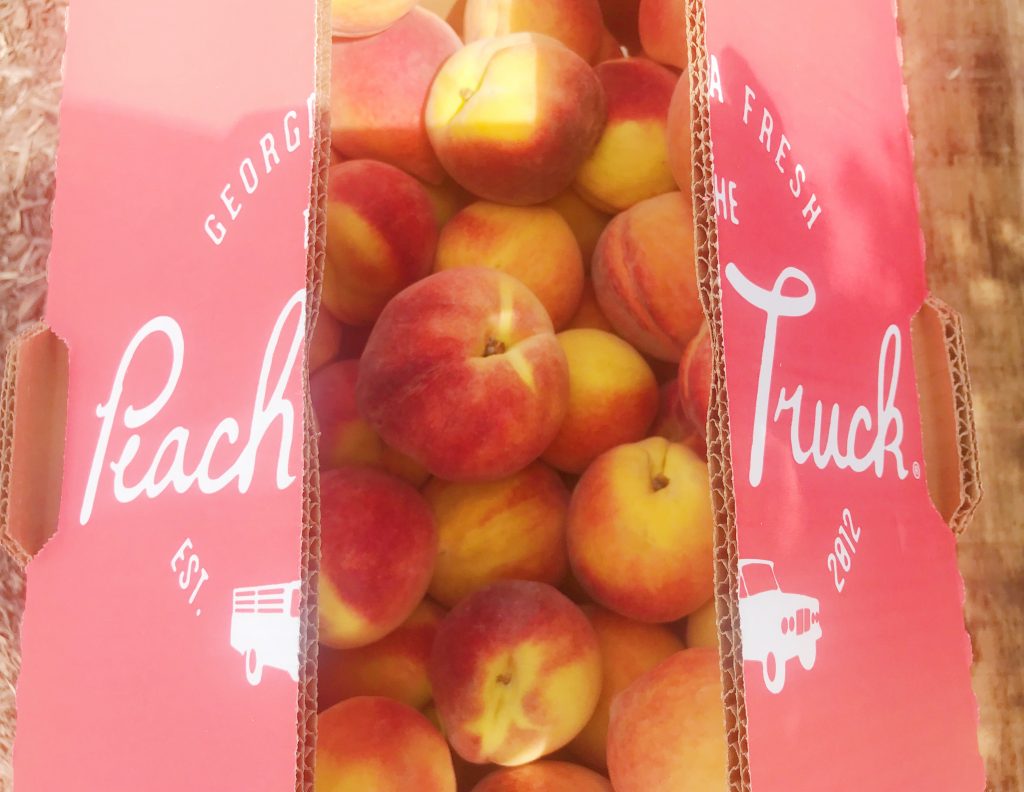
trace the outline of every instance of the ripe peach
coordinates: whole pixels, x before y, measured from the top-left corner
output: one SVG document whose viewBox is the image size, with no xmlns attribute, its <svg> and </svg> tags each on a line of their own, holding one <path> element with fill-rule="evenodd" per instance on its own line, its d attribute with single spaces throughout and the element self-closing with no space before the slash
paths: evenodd
<svg viewBox="0 0 1024 792">
<path fill-rule="evenodd" d="M 676 192 L 642 201 L 613 219 L 599 241 L 592 268 L 592 277 L 597 298 L 604 313 L 620 335 L 641 351 L 660 360 L 677 363 L 691 338 L 697 333 L 703 320 L 695 269 L 692 209 L 687 198 Z"/>
<path fill-rule="evenodd" d="M 539 462 L 500 481 L 480 483 L 452 483 L 433 478 L 423 492 L 433 511 L 439 534 L 438 556 L 429 590 L 430 595 L 444 605 L 453 606 L 470 594 L 498 580 L 519 579 L 558 584 L 566 574 L 565 524 L 569 493 L 557 474 Z"/>
<path fill-rule="evenodd" d="M 449 613 L 439 628 L 430 664 L 430 677 L 443 728 L 454 750 L 470 762 L 515 766 L 528 763 L 565 745 L 579 732 L 593 714 L 601 689 L 601 666 L 599 649 L 594 631 L 580 609 L 550 585 L 526 581 L 500 581 L 467 597 Z"/>
<path fill-rule="evenodd" d="M 713 598 L 696 611 L 688 616 L 686 622 L 685 635 L 686 645 L 691 648 L 703 647 L 718 650 L 719 646 L 719 639 L 716 606 Z"/>
<path fill-rule="evenodd" d="M 403 624 L 377 642 L 355 649 L 335 650 L 325 646 L 320 647 L 318 667 L 318 708 L 322 710 L 340 701 L 358 696 L 384 696 L 404 703 L 415 708 L 423 707 L 432 699 L 427 667 L 438 625 L 445 614 L 442 608 L 428 600 L 423 600 Z"/>
<path fill-rule="evenodd" d="M 314 789 L 322 792 L 456 792 L 455 777 L 450 754 L 443 738 L 425 716 L 405 704 L 387 698 L 363 696 L 346 700 L 320 713 L 318 717 Z"/>
<path fill-rule="evenodd" d="M 526 205 L 545 202 L 572 184 L 576 171 L 596 145 L 605 121 L 605 104 L 601 85 L 588 63 L 555 39 L 539 34 L 521 33 L 473 42 L 455 54 L 443 65 L 430 91 L 425 117 L 428 134 L 441 164 L 458 183 L 481 198 L 505 204 Z"/>
<path fill-rule="evenodd" d="M 501 769 L 489 775 L 473 788 L 472 792 L 613 792 L 609 781 L 591 770 L 569 763 L 556 761 L 541 761 L 525 766 Z"/>
<path fill-rule="evenodd" d="M 611 218 L 582 199 L 575 190 L 566 190 L 545 204 L 558 212 L 568 224 L 576 237 L 583 260 L 584 268 L 588 270 L 600 236 Z"/>
<path fill-rule="evenodd" d="M 639 53 L 640 47 L 638 24 L 640 0 L 599 0 L 602 8 L 605 24 L 610 33 L 632 53 Z"/>
<path fill-rule="evenodd" d="M 356 388 L 359 366 L 358 360 L 342 360 L 325 367 L 310 378 L 310 393 L 319 432 L 319 461 L 322 469 L 330 469 L 350 465 L 368 465 L 399 476 L 418 488 L 429 476 L 425 469 L 404 455 L 387 446 L 368 423 L 360 416 L 356 404 Z"/>
<path fill-rule="evenodd" d="M 706 435 L 707 423 L 710 407 L 710 395 L 713 361 L 713 351 L 709 329 L 706 323 L 688 345 L 679 365 L 679 396 L 683 412 L 697 429 L 703 439 Z"/>
<path fill-rule="evenodd" d="M 367 158 L 392 164 L 428 182 L 440 183 L 445 175 L 430 145 L 423 122 L 423 114 L 431 84 L 442 65 L 461 45 L 459 38 L 447 23 L 436 15 L 420 8 L 415 8 L 385 32 L 368 38 L 336 39 L 332 45 L 331 130 L 332 145 L 346 158 Z M 381 2 L 361 0 L 360 5 L 374 9 Z"/>
<path fill-rule="evenodd" d="M 688 63 L 688 56 L 686 30 L 686 0 L 641 0 L 638 21 L 639 33 L 644 52 L 652 59 L 660 63 L 685 71 Z"/>
<path fill-rule="evenodd" d="M 322 559 L 319 581 L 320 642 L 344 650 L 368 645 L 388 634 L 408 618 L 425 593 L 432 573 L 437 550 L 437 531 L 429 507 L 419 492 L 400 479 L 373 469 L 352 466 L 324 473 L 320 478 Z"/>
<path fill-rule="evenodd" d="M 641 355 L 627 343 L 611 333 L 590 329 L 574 329 L 558 334 L 558 340 L 568 360 L 570 389 L 568 412 L 558 433 L 543 455 L 543 459 L 552 466 L 569 473 L 582 473 L 591 462 L 602 453 L 618 445 L 639 440 L 644 437 L 657 412 L 659 395 L 655 377 Z"/>
<path fill-rule="evenodd" d="M 585 281 L 579 307 L 576 313 L 566 325 L 566 329 L 593 329 L 614 333 L 614 328 L 602 312 L 593 289 L 592 281 L 588 277 Z"/>
<path fill-rule="evenodd" d="M 541 3 L 534 0 L 468 0 L 464 20 L 464 35 L 466 43 L 521 32 L 543 34 L 558 40 L 586 61 L 592 61 L 600 47 L 604 29 L 602 14 L 598 0 L 547 0 Z"/>
<path fill-rule="evenodd" d="M 643 58 L 624 58 L 601 63 L 595 70 L 605 91 L 608 118 L 606 127 L 596 147 L 577 173 L 575 188 L 589 203 L 606 212 L 621 211 L 643 200 L 676 190 L 676 185 L 669 167 L 666 122 L 669 105 L 677 79 L 668 69 Z"/>
<path fill-rule="evenodd" d="M 309 342 L 308 355 L 308 369 L 311 374 L 326 365 L 338 357 L 341 348 L 343 332 L 343 325 L 332 316 L 329 311 L 322 310 L 318 312 L 316 322 Z"/>
<path fill-rule="evenodd" d="M 584 278 L 584 268 L 579 247 L 571 228 L 556 210 L 545 207 L 511 207 L 482 201 L 470 205 L 454 216 L 442 230 L 438 246 L 435 271 L 472 267 L 487 267 L 513 276 L 527 286 L 545 307 L 556 330 L 573 316 L 579 304 Z"/>
<path fill-rule="evenodd" d="M 352 160 L 333 167 L 329 172 L 326 257 L 322 296 L 323 305 L 338 319 L 351 325 L 371 324 L 391 297 L 406 286 L 428 274 L 432 266 L 438 235 L 431 203 L 422 186 L 412 177 L 389 165 L 368 160 Z"/>
<path fill-rule="evenodd" d="M 469 792 L 478 783 L 497 768 L 494 764 L 475 764 L 463 759 L 457 752 L 451 752 L 458 792 Z M 437 710 L 436 703 L 432 702 L 425 707 L 421 711 L 440 732 L 444 735 L 443 727 Z"/>
<path fill-rule="evenodd" d="M 332 34 L 336 37 L 360 37 L 372 35 L 388 28 L 409 12 L 416 4 L 416 0 L 374 0 L 370 2 L 363 0 L 331 0 L 332 26 Z"/>
<path fill-rule="evenodd" d="M 634 681 L 666 659 L 684 648 L 683 644 L 667 627 L 634 621 L 592 605 L 583 608 L 595 631 L 601 648 L 603 679 L 601 696 L 593 717 L 568 747 L 577 760 L 602 772 L 606 766 L 606 749 L 609 718 L 613 699 Z"/>
<path fill-rule="evenodd" d="M 718 652 L 710 649 L 688 649 L 674 655 L 637 680 L 618 696 L 612 706 L 608 738 L 608 762 L 612 784 L 616 792 L 725 792 L 729 787 L 727 767 L 727 747 Z"/>
<path fill-rule="evenodd" d="M 570 561 L 576 577 L 596 601 L 625 616 L 645 622 L 670 622 L 692 613 L 713 595 L 713 517 L 707 467 L 691 449 L 656 437 L 610 450 L 594 461 L 581 478 L 571 499 L 567 537 Z"/>
<path fill-rule="evenodd" d="M 667 125 L 668 143 L 668 162 L 678 188 L 685 195 L 692 195 L 693 170 L 692 163 L 691 108 L 689 76 L 685 71 L 678 80 L 670 102 Z"/>
<path fill-rule="evenodd" d="M 413 458 L 435 475 L 450 481 L 492 480 L 509 476 L 538 458 L 557 433 L 568 406 L 568 367 L 544 307 L 526 287 L 510 276 L 488 269 L 462 269 L 437 273 L 405 290 L 391 301 L 376 324 L 361 361 L 357 395 L 360 411 L 388 444 Z"/>
</svg>

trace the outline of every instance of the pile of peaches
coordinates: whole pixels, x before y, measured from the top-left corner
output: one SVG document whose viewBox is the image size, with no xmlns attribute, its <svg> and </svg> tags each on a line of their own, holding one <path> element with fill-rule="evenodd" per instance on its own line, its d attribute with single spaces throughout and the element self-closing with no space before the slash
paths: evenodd
<svg viewBox="0 0 1024 792">
<path fill-rule="evenodd" d="M 704 446 L 711 353 L 697 292 L 690 183 L 690 103 L 682 0 L 333 0 L 332 143 L 322 308 L 310 348 L 311 392 L 320 436 L 322 555 L 319 589 L 320 642 L 316 792 L 721 792 L 728 784 L 713 592 L 713 513 Z"/>
</svg>

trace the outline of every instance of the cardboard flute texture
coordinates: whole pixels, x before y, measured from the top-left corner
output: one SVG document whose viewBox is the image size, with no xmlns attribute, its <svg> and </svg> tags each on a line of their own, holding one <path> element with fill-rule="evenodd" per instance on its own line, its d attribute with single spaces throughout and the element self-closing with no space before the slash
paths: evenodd
<svg viewBox="0 0 1024 792">
<path fill-rule="evenodd" d="M 327 152 L 325 11 L 315 2 L 274 3 L 186 2 L 167 6 L 107 0 L 71 4 L 46 322 L 68 347 L 66 392 L 67 426 L 59 520 L 52 539 L 5 500 L 5 542 L 26 564 L 28 598 L 22 627 L 14 774 L 18 790 L 310 789 L 315 719 L 315 627 L 307 601 L 317 563 L 315 454 L 304 376 L 307 316 L 317 311 Z M 9 372 L 4 407 L 32 402 L 32 381 L 62 367 L 37 351 L 44 334 L 34 333 L 17 347 L 23 370 Z M 41 470 L 61 455 L 36 462 L 24 458 L 34 418 L 5 421 L 5 476 Z"/>
<path fill-rule="evenodd" d="M 883 789 L 980 790 L 986 785 L 977 740 L 978 711 L 970 683 L 971 652 L 963 621 L 963 584 L 956 564 L 955 537 L 929 500 L 909 324 L 927 297 L 894 7 L 887 1 L 823 4 L 786 0 L 759 5 L 755 21 L 741 2 L 717 0 L 690 6 L 691 42 L 706 39 L 707 51 L 693 50 L 695 196 L 698 219 L 698 265 L 718 353 L 714 387 L 718 415 L 709 426 L 712 475 L 720 495 L 717 571 L 732 787 L 757 790 Z M 955 315 L 933 301 L 954 379 L 946 383 L 957 412 L 960 502 L 952 523 L 960 531 L 980 496 L 961 335 Z"/>
</svg>

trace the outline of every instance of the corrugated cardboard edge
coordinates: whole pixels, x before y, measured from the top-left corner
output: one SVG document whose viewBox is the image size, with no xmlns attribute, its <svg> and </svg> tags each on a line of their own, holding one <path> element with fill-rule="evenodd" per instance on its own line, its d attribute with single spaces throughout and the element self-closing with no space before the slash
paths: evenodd
<svg viewBox="0 0 1024 792">
<path fill-rule="evenodd" d="M 687 30 L 690 66 L 692 155 L 693 173 L 692 189 L 695 233 L 695 259 L 701 302 L 710 327 L 713 351 L 712 381 L 707 435 L 708 463 L 715 520 L 715 575 L 716 605 L 720 642 L 724 713 L 728 745 L 729 786 L 736 792 L 749 792 L 750 775 L 747 757 L 747 739 L 742 650 L 740 643 L 738 604 L 738 561 L 728 405 L 726 390 L 722 334 L 721 289 L 718 265 L 717 225 L 714 210 L 713 160 L 710 130 L 710 110 L 708 92 L 708 55 L 706 47 L 704 0 L 687 0 Z"/>
<path fill-rule="evenodd" d="M 320 538 L 319 470 L 317 436 L 310 392 L 307 354 L 305 359 L 303 376 L 305 437 L 304 446 L 304 504 L 302 546 L 302 564 L 303 616 L 300 641 L 302 654 L 298 692 L 298 732 L 296 772 L 296 792 L 313 792 L 317 730 L 317 679 L 318 633 L 317 588 L 321 555 Z M 330 99 L 331 41 L 330 30 L 331 8 L 328 0 L 316 0 L 315 60 L 316 122 L 311 175 L 310 210 L 307 267 L 307 328 L 306 347 L 308 351 L 319 310 L 326 245 L 326 214 L 328 171 L 330 160 Z"/>
</svg>

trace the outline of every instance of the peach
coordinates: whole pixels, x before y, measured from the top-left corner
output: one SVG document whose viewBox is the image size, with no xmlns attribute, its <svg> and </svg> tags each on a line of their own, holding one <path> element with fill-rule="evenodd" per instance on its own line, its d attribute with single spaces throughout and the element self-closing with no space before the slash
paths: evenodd
<svg viewBox="0 0 1024 792">
<path fill-rule="evenodd" d="M 657 382 L 650 368 L 639 353 L 623 340 L 607 332 L 591 329 L 572 329 L 559 334 L 557 338 L 568 360 L 570 389 L 568 412 L 558 433 L 543 455 L 543 459 L 552 466 L 569 473 L 582 473 L 594 459 L 614 446 L 639 440 L 644 437 L 657 412 L 659 398 Z"/>
<path fill-rule="evenodd" d="M 368 160 L 350 160 L 329 170 L 326 256 L 322 295 L 323 305 L 340 321 L 355 325 L 370 324 L 375 320 L 389 299 L 406 286 L 428 274 L 432 267 L 438 232 L 430 200 L 423 188 L 415 179 L 392 166 Z"/>
<path fill-rule="evenodd" d="M 629 618 L 647 622 L 673 622 L 694 611 L 713 595 L 713 516 L 707 466 L 690 448 L 656 437 L 612 449 L 594 461 L 581 478 L 571 500 L 567 533 L 570 562 L 577 579 L 597 602 Z"/>
<path fill-rule="evenodd" d="M 360 37 L 372 35 L 388 28 L 409 12 L 416 4 L 416 0 L 374 0 L 370 3 L 365 0 L 331 0 L 332 34 L 336 37 Z"/>
<path fill-rule="evenodd" d="M 596 298 L 590 278 L 585 281 L 579 307 L 573 317 L 566 325 L 566 329 L 594 329 L 614 333 L 614 329 L 601 310 Z"/>
<path fill-rule="evenodd" d="M 424 181 L 423 185 L 431 202 L 439 230 L 443 228 L 457 213 L 473 202 L 473 197 L 450 179 L 446 179 L 442 184 L 435 185 Z"/>
<path fill-rule="evenodd" d="M 318 792 L 456 792 L 455 776 L 450 753 L 442 737 L 425 716 L 405 704 L 387 698 L 362 696 L 346 700 L 322 712 L 318 715 L 314 788 Z"/>
<path fill-rule="evenodd" d="M 431 700 L 431 690 L 426 670 L 438 625 L 445 614 L 443 608 L 425 599 L 416 608 L 403 624 L 380 640 L 364 647 L 344 650 L 335 650 L 328 647 L 320 647 L 318 670 L 318 708 L 322 710 L 340 701 L 358 696 L 382 696 L 399 701 L 417 709 L 426 705 Z"/>
<path fill-rule="evenodd" d="M 342 345 L 343 325 L 339 322 L 327 311 L 321 310 L 318 314 L 309 343 L 307 356 L 309 373 L 313 373 L 338 357 Z"/>
<path fill-rule="evenodd" d="M 641 0 L 638 21 L 639 35 L 645 53 L 652 59 L 660 63 L 685 71 L 688 64 L 688 57 L 686 28 L 686 0 Z"/>
<path fill-rule="evenodd" d="M 568 744 L 591 718 L 602 687 L 600 652 L 594 631 L 580 609 L 550 585 L 526 581 L 500 581 L 467 597 L 448 614 L 439 628 L 429 668 L 436 703 L 444 731 L 455 751 L 469 762 L 516 766 L 531 762 Z"/>
<path fill-rule="evenodd" d="M 451 752 L 458 792 L 469 792 L 478 783 L 497 768 L 494 764 L 474 764 L 464 759 L 457 753 Z M 444 733 L 435 702 L 432 702 L 425 707 L 421 711 L 442 734 Z"/>
<path fill-rule="evenodd" d="M 634 621 L 595 606 L 585 606 L 584 610 L 594 629 L 601 649 L 603 676 L 601 697 L 594 714 L 586 726 L 568 747 L 578 760 L 591 767 L 603 771 L 607 765 L 606 754 L 607 735 L 611 707 L 615 697 L 641 676 L 669 657 L 684 649 L 683 643 L 666 627 Z"/>
<path fill-rule="evenodd" d="M 334 41 L 332 48 L 331 111 L 331 141 L 340 154 L 348 158 L 368 158 L 394 165 L 425 181 L 439 183 L 443 180 L 444 172 L 429 142 L 423 120 L 423 114 L 431 84 L 442 65 L 461 45 L 459 38 L 447 23 L 436 15 L 420 8 L 415 8 L 383 33 L 367 38 Z M 381 3 L 362 0 L 361 5 L 372 9 Z"/>
<path fill-rule="evenodd" d="M 359 366 L 358 360 L 343 360 L 330 365 L 310 377 L 310 393 L 319 432 L 319 461 L 322 469 L 331 469 L 349 465 L 364 465 L 380 469 L 401 477 L 418 488 L 429 476 L 425 469 L 404 455 L 387 446 L 368 423 L 360 416 L 356 404 L 356 388 Z"/>
<path fill-rule="evenodd" d="M 486 202 L 477 202 L 460 211 L 442 230 L 438 246 L 435 271 L 472 267 L 487 267 L 513 276 L 527 286 L 545 307 L 555 328 L 561 327 L 573 316 L 579 304 L 584 278 L 584 268 L 578 244 L 570 227 L 556 210 L 544 207 L 512 207 Z"/>
<path fill-rule="evenodd" d="M 518 33 L 471 43 L 451 57 L 440 70 L 430 92 L 425 115 L 427 131 L 440 162 L 455 181 L 479 197 L 504 204 L 527 205 L 547 201 L 570 186 L 579 167 L 596 145 L 605 121 L 605 105 L 602 87 L 588 63 L 555 39 L 540 34 Z"/>
<path fill-rule="evenodd" d="M 612 706 L 608 738 L 608 765 L 615 792 L 726 792 L 729 788 L 726 735 L 718 652 L 700 647 L 677 653 L 637 680 L 618 696 Z"/>
<path fill-rule="evenodd" d="M 632 53 L 638 52 L 640 48 L 639 32 L 638 28 L 640 0 L 599 0 L 601 5 L 605 24 L 609 32 Z"/>
<path fill-rule="evenodd" d="M 598 209 L 608 212 L 622 211 L 643 200 L 676 190 L 676 185 L 669 167 L 666 121 L 670 102 L 677 79 L 669 70 L 649 60 L 638 58 L 624 58 L 601 63 L 595 70 L 605 92 L 607 107 L 607 123 L 596 147 L 578 171 L 574 188 Z"/>
<path fill-rule="evenodd" d="M 525 32 L 543 34 L 558 40 L 586 61 L 592 61 L 600 48 L 604 31 L 602 13 L 598 0 L 547 0 L 540 2 L 533 0 L 467 0 L 464 21 L 464 38 L 467 43 L 514 33 Z"/>
<path fill-rule="evenodd" d="M 703 647 L 718 650 L 719 646 L 718 624 L 715 599 L 711 599 L 696 611 L 687 617 L 685 629 L 685 638 L 687 646 L 691 648 Z"/>
<path fill-rule="evenodd" d="M 431 577 L 437 550 L 437 531 L 429 506 L 417 490 L 400 479 L 371 468 L 347 467 L 322 474 L 320 479 L 322 560 L 319 578 L 319 596 L 320 642 L 335 648 L 346 649 L 368 645 L 384 637 L 407 619 L 425 594 Z"/>
<path fill-rule="evenodd" d="M 585 201 L 573 190 L 567 190 L 545 204 L 558 212 L 568 224 L 576 238 L 582 256 L 585 269 L 589 269 L 592 258 L 601 234 L 611 218 Z"/>
<path fill-rule="evenodd" d="M 684 195 L 691 195 L 693 178 L 692 160 L 691 109 L 689 76 L 685 71 L 676 84 L 670 104 L 667 123 L 668 145 L 668 162 L 678 188 Z"/>
<path fill-rule="evenodd" d="M 614 792 L 608 780 L 590 770 L 570 763 L 554 761 L 540 761 L 526 766 L 501 769 L 489 775 L 474 788 L 471 792 Z"/>
<path fill-rule="evenodd" d="M 403 291 L 386 307 L 370 336 L 360 366 L 356 397 L 360 411 L 388 444 L 411 457 L 438 477 L 451 481 L 476 481 L 506 478 L 538 458 L 560 429 L 568 404 L 568 366 L 543 305 L 522 283 L 508 275 L 487 269 L 460 269 L 437 273 Z"/>
<path fill-rule="evenodd" d="M 659 411 L 651 430 L 651 435 L 662 437 L 672 441 L 681 443 L 691 448 L 703 459 L 707 460 L 707 448 L 703 430 L 699 430 L 684 412 L 677 379 L 673 378 L 661 385 Z"/>
<path fill-rule="evenodd" d="M 679 396 L 683 412 L 697 429 L 701 437 L 706 437 L 707 424 L 710 407 L 710 396 L 713 362 L 713 351 L 709 327 L 705 323 L 688 345 L 679 365 Z"/>
<path fill-rule="evenodd" d="M 640 202 L 613 219 L 599 241 L 592 268 L 592 279 L 599 304 L 618 334 L 642 352 L 660 360 L 676 363 L 682 355 L 688 342 L 696 335 L 704 319 L 699 297 L 695 268 L 692 208 L 688 199 L 677 191 Z"/>
<path fill-rule="evenodd" d="M 566 574 L 565 524 L 569 493 L 557 474 L 542 464 L 536 463 L 509 477 L 498 481 L 481 483 L 453 483 L 434 478 L 422 492 L 433 510 L 439 537 L 438 556 L 429 590 L 431 596 L 444 605 L 453 606 L 470 594 L 498 580 L 519 579 L 558 584 Z"/>
</svg>

